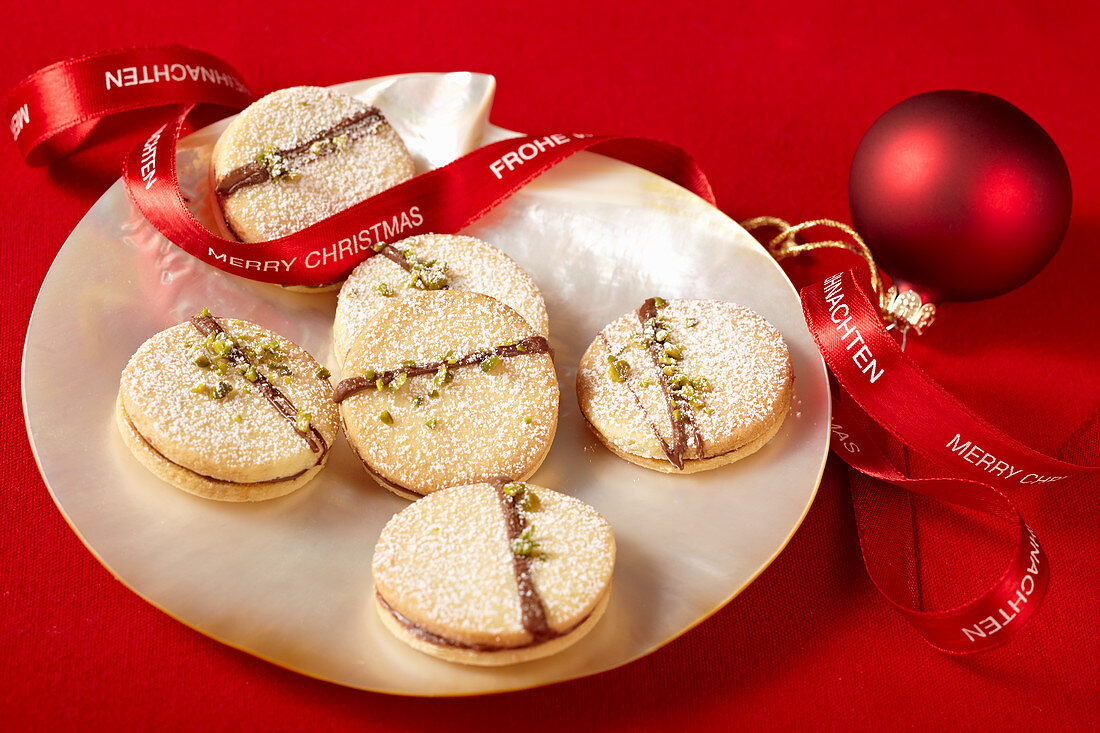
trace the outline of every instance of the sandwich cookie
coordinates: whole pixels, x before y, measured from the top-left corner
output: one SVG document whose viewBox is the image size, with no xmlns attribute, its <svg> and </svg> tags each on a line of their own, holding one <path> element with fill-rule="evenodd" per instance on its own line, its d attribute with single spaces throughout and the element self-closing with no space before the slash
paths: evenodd
<svg viewBox="0 0 1100 733">
<path fill-rule="evenodd" d="M 335 390 L 348 441 L 370 474 L 382 485 L 401 496 L 414 499 L 445 487 L 482 481 L 500 474 L 521 479 L 530 476 L 544 460 L 556 432 L 559 392 L 549 343 L 515 311 L 496 300 L 480 293 L 445 290 L 411 293 L 395 301 L 355 334 L 344 361 L 345 377 Z"/>
<path fill-rule="evenodd" d="M 414 175 L 414 164 L 402 141 L 378 109 L 345 94 L 328 89 L 302 86 L 275 91 L 252 104 L 237 116 L 216 142 L 212 159 L 213 187 L 228 229 L 241 242 L 261 242 L 285 236 L 331 216 Z"/>
<path fill-rule="evenodd" d="M 496 477 L 488 482 L 443 489 L 414 503 L 391 518 L 381 533 L 372 561 L 376 609 L 386 628 L 414 649 L 449 661 L 480 665 L 504 665 L 548 656 L 576 642 L 595 626 L 607 605 L 616 549 L 611 526 L 596 510 L 575 498 L 538 486 Z"/>
<path fill-rule="evenodd" d="M 137 350 L 123 370 L 115 417 L 124 441 L 138 459 L 157 476 L 179 488 L 202 497 L 226 501 L 258 501 L 288 494 L 307 483 L 322 469 L 339 428 L 339 413 L 333 402 L 328 370 L 296 344 L 254 323 L 214 317 L 205 309 L 189 321 L 154 335 Z"/>
<path fill-rule="evenodd" d="M 548 317 L 542 296 L 534 282 L 512 259 L 496 248 L 474 237 L 440 234 L 424 234 L 390 244 L 374 245 L 378 254 L 361 263 L 348 278 L 340 290 L 333 331 L 335 353 L 341 361 L 356 331 L 371 320 L 379 310 L 407 294 L 418 291 L 447 289 L 478 292 L 492 297 L 516 310 L 539 335 L 548 336 Z"/>
<path fill-rule="evenodd" d="M 765 445 L 778 431 L 788 411 L 793 389 L 793 376 L 788 348 L 776 328 L 748 308 L 716 300 L 669 300 L 650 298 L 636 311 L 625 315 L 603 328 L 581 359 L 576 385 L 579 403 L 590 428 L 611 451 L 636 465 L 667 473 L 691 473 L 721 466 L 746 457 Z"/>
</svg>

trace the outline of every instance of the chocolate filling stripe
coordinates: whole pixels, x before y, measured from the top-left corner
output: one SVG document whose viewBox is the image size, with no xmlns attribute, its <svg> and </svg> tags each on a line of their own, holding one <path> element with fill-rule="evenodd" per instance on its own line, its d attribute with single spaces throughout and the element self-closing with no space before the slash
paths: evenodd
<svg viewBox="0 0 1100 733">
<path fill-rule="evenodd" d="M 123 408 L 123 414 L 128 425 L 136 436 L 154 453 L 169 463 L 200 478 L 222 484 L 237 486 L 247 486 L 271 484 L 293 480 L 301 476 L 319 464 L 323 458 L 323 454 L 314 465 L 291 475 L 277 478 L 251 482 L 235 482 L 203 474 L 180 464 L 167 457 L 152 444 L 136 427 Z"/>
<path fill-rule="evenodd" d="M 378 108 L 371 107 L 342 120 L 329 129 L 319 132 L 311 138 L 292 148 L 277 151 L 273 154 L 284 158 L 290 166 L 307 157 L 318 157 L 329 151 L 314 152 L 309 149 L 314 145 L 344 134 L 354 138 L 378 121 L 385 121 Z M 257 161 L 253 161 L 230 171 L 217 182 L 215 194 L 222 197 L 228 196 L 243 187 L 260 184 L 271 178 L 269 169 Z"/>
<path fill-rule="evenodd" d="M 535 642 L 545 641 L 560 635 L 550 627 L 546 617 L 544 605 L 533 582 L 531 565 L 533 560 L 530 556 L 517 554 L 513 549 L 512 553 L 514 571 L 517 584 L 521 613 L 521 622 L 525 630 L 531 634 Z M 505 485 L 512 480 L 504 475 L 488 480 L 496 491 L 504 516 L 510 548 L 527 526 L 527 520 L 517 504 L 519 492 L 513 497 L 503 490 Z"/>
<path fill-rule="evenodd" d="M 300 437 L 304 439 L 314 453 L 319 452 L 323 455 L 327 452 L 328 446 L 324 438 L 315 426 L 311 425 L 309 431 L 302 432 L 297 426 L 297 416 L 298 410 L 289 398 L 267 380 L 259 370 L 255 370 L 258 378 L 253 384 L 283 417 Z M 191 323 L 202 335 L 211 336 L 226 332 L 213 316 L 198 315 L 192 318 Z M 253 366 L 246 355 L 238 346 L 234 346 L 227 356 L 234 365 L 248 367 Z"/>
<path fill-rule="evenodd" d="M 373 378 L 358 376 L 345 379 L 338 384 L 334 392 L 333 399 L 338 404 L 351 396 L 365 390 L 378 388 L 380 380 L 382 386 L 388 386 L 398 375 L 403 374 L 412 377 L 436 373 L 441 368 L 454 368 L 474 366 L 493 355 L 503 358 L 509 358 L 525 355 L 550 354 L 551 350 L 547 339 L 540 335 L 532 335 L 515 343 L 495 347 L 490 350 L 477 351 L 455 359 L 453 363 L 446 361 L 440 361 L 401 367 L 376 374 Z"/>
<path fill-rule="evenodd" d="M 683 457 L 688 445 L 687 434 L 684 428 L 684 421 L 676 418 L 675 413 L 676 406 L 672 397 L 667 375 L 665 375 L 661 361 L 660 348 L 655 341 L 647 344 L 647 350 L 654 364 L 663 391 L 671 425 L 672 441 L 671 445 L 658 434 L 658 441 L 667 458 L 677 469 L 682 470 L 684 466 Z M 649 321 L 657 317 L 656 298 L 648 298 L 638 310 L 638 319 L 643 326 Z M 700 458 L 703 458 L 702 439 L 694 419 L 693 410 L 681 409 L 681 414 L 687 417 L 686 422 L 691 426 Z"/>
<path fill-rule="evenodd" d="M 516 650 L 528 648 L 541 644 L 544 640 L 533 640 L 520 645 L 512 646 L 459 642 L 434 633 L 416 624 L 408 619 L 391 606 L 381 594 L 376 589 L 376 598 L 379 604 L 403 627 L 413 636 L 424 641 L 440 646 L 464 649 L 483 652 L 490 652 Z M 587 621 L 591 616 L 591 611 L 570 628 L 556 635 L 561 636 L 571 633 Z"/>
</svg>

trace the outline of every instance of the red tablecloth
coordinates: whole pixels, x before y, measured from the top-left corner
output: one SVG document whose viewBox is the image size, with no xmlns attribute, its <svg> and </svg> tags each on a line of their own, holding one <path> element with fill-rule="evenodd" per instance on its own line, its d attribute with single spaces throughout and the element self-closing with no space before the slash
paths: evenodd
<svg viewBox="0 0 1100 733">
<path fill-rule="evenodd" d="M 713 3 L 734 9 L 709 11 L 674 3 L 623 3 L 620 9 L 566 1 L 497 7 L 492 3 L 301 4 L 272 0 L 246 10 L 240 3 L 122 4 L 104 11 L 94 5 L 25 3 L 6 8 L 0 91 L 46 63 L 88 51 L 141 43 L 182 42 L 216 53 L 238 66 L 259 92 L 299 83 L 325 84 L 404 71 L 469 70 L 494 73 L 500 85 L 493 119 L 509 128 L 629 132 L 668 138 L 695 154 L 711 177 L 722 209 L 738 219 L 769 212 L 794 220 L 824 216 L 846 219 L 846 170 L 861 135 L 883 110 L 913 93 L 938 88 L 971 88 L 1002 95 L 1031 114 L 1058 142 L 1070 166 L 1076 198 L 1070 232 L 1059 254 L 1035 280 L 1011 294 L 984 303 L 943 306 L 938 323 L 908 350 L 931 374 L 992 422 L 1038 449 L 1055 454 L 1100 405 L 1100 349 L 1094 328 L 1100 265 L 1100 159 L 1094 135 L 1099 114 L 1096 37 L 1100 13 L 1033 3 L 959 3 L 835 4 Z M 10 143 L 0 144 L 0 254 L 7 293 L 1 327 L 6 475 L 0 524 L 0 727 L 222 728 L 248 723 L 272 728 L 463 729 L 489 724 L 524 730 L 552 727 L 706 730 L 720 721 L 866 727 L 1086 728 L 1100 717 L 1100 560 L 1100 484 L 1095 480 L 1020 490 L 1013 497 L 1049 551 L 1053 580 L 1046 602 L 1032 623 L 1005 648 L 971 658 L 949 658 L 928 647 L 873 589 L 862 568 L 843 466 L 831 460 L 814 507 L 787 549 L 755 583 L 714 617 L 659 652 L 619 670 L 530 692 L 461 700 L 401 699 L 359 692 L 305 678 L 217 644 L 145 604 L 101 567 L 65 524 L 37 473 L 21 419 L 19 362 L 25 328 L 39 284 L 65 236 L 116 175 L 123 145 L 108 145 L 50 169 L 26 169 Z M 1076 459 L 1100 463 L 1100 426 L 1091 423 Z M 933 558 L 949 569 L 960 550 L 948 547 Z"/>
</svg>

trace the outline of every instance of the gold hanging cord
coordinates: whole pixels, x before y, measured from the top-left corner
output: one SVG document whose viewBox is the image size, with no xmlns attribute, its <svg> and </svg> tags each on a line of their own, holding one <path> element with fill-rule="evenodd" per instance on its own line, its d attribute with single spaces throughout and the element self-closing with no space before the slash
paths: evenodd
<svg viewBox="0 0 1100 733">
<path fill-rule="evenodd" d="M 740 223 L 748 231 L 769 228 L 775 229 L 780 232 L 763 246 L 778 261 L 815 250 L 829 248 L 839 248 L 858 254 L 865 262 L 869 271 L 872 287 L 879 300 L 878 308 L 889 328 L 896 327 L 904 331 L 913 328 L 918 335 L 934 321 L 936 309 L 932 303 L 923 303 L 919 295 L 910 289 L 899 293 L 896 285 L 885 288 L 880 274 L 869 249 L 857 232 L 849 226 L 841 222 L 828 219 L 814 219 L 793 226 L 779 217 L 759 216 Z M 809 242 L 798 242 L 798 234 L 814 227 L 825 227 L 839 230 L 848 236 L 850 240 L 839 239 Z"/>
</svg>

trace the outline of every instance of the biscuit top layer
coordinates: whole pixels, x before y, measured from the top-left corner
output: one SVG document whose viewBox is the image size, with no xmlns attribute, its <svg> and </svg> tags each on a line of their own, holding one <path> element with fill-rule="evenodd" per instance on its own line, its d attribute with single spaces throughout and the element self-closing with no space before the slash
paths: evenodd
<svg viewBox="0 0 1100 733">
<path fill-rule="evenodd" d="M 154 335 L 137 350 L 122 373 L 120 395 L 124 412 L 141 436 L 167 459 L 197 473 L 220 480 L 247 483 L 292 476 L 315 465 L 320 456 L 285 417 L 268 400 L 247 376 L 231 365 L 219 372 L 215 356 L 205 346 L 207 338 L 190 323 L 181 324 Z M 221 318 L 216 321 L 236 342 L 257 356 L 266 348 L 279 354 L 279 359 L 251 358 L 256 370 L 275 386 L 321 435 L 327 445 L 331 445 L 338 429 L 338 410 L 331 400 L 332 387 L 318 363 L 296 344 L 251 322 Z"/>
<path fill-rule="evenodd" d="M 690 425 L 685 424 L 690 437 L 683 458 L 694 459 L 722 455 L 762 435 L 786 409 L 790 399 L 793 379 L 788 348 L 777 330 L 751 309 L 718 300 L 671 300 L 659 310 L 659 319 L 667 325 L 668 338 L 683 354 L 675 365 L 677 371 L 698 383 L 704 379 L 709 390 L 697 394 L 702 406 L 689 408 L 703 446 L 696 445 Z M 653 430 L 670 446 L 675 442 L 669 401 L 645 339 L 644 329 L 635 310 L 607 325 L 584 354 L 578 376 L 578 393 L 585 416 L 606 438 L 633 455 L 662 460 L 668 458 Z M 626 363 L 629 376 L 619 382 L 609 377 L 609 356 Z"/>
<path fill-rule="evenodd" d="M 543 299 L 532 279 L 512 259 L 496 248 L 473 237 L 439 234 L 425 234 L 396 242 L 392 246 L 401 253 L 408 253 L 420 262 L 434 261 L 446 265 L 446 289 L 471 291 L 488 295 L 513 308 L 541 335 L 548 336 L 548 319 Z M 418 290 L 411 284 L 411 275 L 403 266 L 384 256 L 374 256 L 359 265 L 348 278 L 340 291 L 334 328 L 334 340 L 337 354 L 342 357 L 355 333 L 383 308 L 404 296 Z"/>
<path fill-rule="evenodd" d="M 340 405 L 348 436 L 369 469 L 383 479 L 420 495 L 452 485 L 483 481 L 498 475 L 525 477 L 543 457 L 556 428 L 558 389 L 552 358 L 547 353 L 520 353 L 497 358 L 483 368 L 477 364 L 453 369 L 445 384 L 440 374 L 412 376 L 400 383 L 350 394 Z M 412 293 L 389 306 L 359 332 L 345 359 L 345 376 L 350 379 L 392 371 L 407 365 L 435 363 L 448 358 L 454 359 L 537 335 L 521 316 L 500 302 L 479 293 L 444 290 Z"/>
<path fill-rule="evenodd" d="M 262 241 L 288 235 L 413 176 L 413 163 L 398 135 L 380 115 L 367 126 L 344 139 L 322 142 L 323 151 L 292 163 L 290 175 L 239 188 L 220 202 L 228 224 L 242 241 Z M 229 172 L 256 162 L 266 154 L 293 149 L 350 118 L 368 113 L 372 108 L 353 97 L 332 90 L 315 87 L 294 87 L 267 94 L 238 115 L 215 144 L 212 162 L 215 181 L 221 181 Z"/>
<path fill-rule="evenodd" d="M 377 591 L 391 607 L 416 626 L 457 643 L 503 647 L 520 646 L 535 640 L 524 627 L 513 554 L 496 488 L 486 483 L 448 488 L 417 501 L 391 519 L 382 532 L 371 563 Z M 608 590 L 615 558 L 615 541 L 608 522 L 591 507 L 575 498 L 527 483 L 524 489 L 536 495 L 538 504 L 523 510 L 531 544 L 518 548 L 531 553 L 531 577 L 552 631 L 563 634 L 585 619 Z"/>
</svg>

